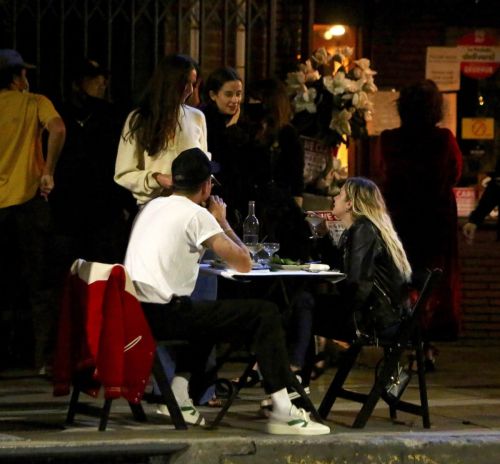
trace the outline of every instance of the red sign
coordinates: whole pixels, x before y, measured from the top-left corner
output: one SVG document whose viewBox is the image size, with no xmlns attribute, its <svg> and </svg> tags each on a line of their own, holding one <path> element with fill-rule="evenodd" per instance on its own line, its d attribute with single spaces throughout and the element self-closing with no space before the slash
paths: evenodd
<svg viewBox="0 0 500 464">
<path fill-rule="evenodd" d="M 495 46 L 496 42 L 495 37 L 480 30 L 475 31 L 465 35 L 458 40 L 458 44 L 462 50 L 461 70 L 464 75 L 471 78 L 482 79 L 492 76 L 500 66 L 500 47 Z"/>
</svg>

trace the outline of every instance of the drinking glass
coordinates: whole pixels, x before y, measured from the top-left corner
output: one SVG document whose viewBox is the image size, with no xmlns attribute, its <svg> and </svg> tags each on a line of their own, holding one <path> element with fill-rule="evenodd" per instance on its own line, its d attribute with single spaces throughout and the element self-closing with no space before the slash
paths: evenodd
<svg viewBox="0 0 500 464">
<path fill-rule="evenodd" d="M 324 218 L 314 215 L 309 215 L 305 218 L 308 223 L 312 234 L 311 238 L 316 239 L 320 237 L 319 234 L 319 226 L 324 222 Z"/>
<path fill-rule="evenodd" d="M 277 242 L 263 242 L 262 245 L 263 249 L 267 255 L 267 258 L 262 259 L 262 262 L 267 265 L 268 265 L 271 260 L 272 256 L 280 249 L 280 244 Z"/>
<path fill-rule="evenodd" d="M 262 250 L 263 247 L 261 243 L 253 241 L 251 242 L 246 242 L 244 243 L 245 245 L 248 249 L 250 253 L 252 259 L 255 263 L 255 257 L 258 252 Z"/>
</svg>

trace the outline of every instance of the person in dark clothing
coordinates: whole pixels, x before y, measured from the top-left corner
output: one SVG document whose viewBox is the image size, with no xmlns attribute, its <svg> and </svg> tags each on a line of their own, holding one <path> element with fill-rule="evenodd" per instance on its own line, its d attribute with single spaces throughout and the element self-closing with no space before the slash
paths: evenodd
<svg viewBox="0 0 500 464">
<path fill-rule="evenodd" d="M 233 68 L 225 67 L 213 71 L 208 77 L 204 85 L 203 92 L 206 101 L 200 108 L 205 115 L 207 127 L 207 144 L 213 160 L 219 164 L 220 168 L 217 178 L 222 185 L 214 188 L 228 201 L 227 219 L 237 230 L 242 222 L 241 212 L 234 207 L 237 202 L 236 197 L 239 191 L 240 173 L 238 165 L 239 157 L 237 148 L 243 144 L 246 136 L 238 124 L 243 93 L 243 86 L 241 78 Z"/>
<path fill-rule="evenodd" d="M 308 312 L 306 307 L 296 316 L 302 320 L 304 327 L 312 325 L 314 334 L 337 340 L 351 342 L 360 336 L 390 337 L 395 333 L 407 307 L 409 285 L 412 275 L 412 271 L 401 242 L 396 234 L 382 196 L 377 186 L 370 180 L 359 177 L 348 178 L 336 197 L 332 212 L 346 227 L 336 248 L 324 230 L 323 256 L 330 256 L 329 264 L 345 273 L 347 278 L 338 284 L 329 292 L 313 295 L 315 302 L 313 312 Z M 307 322 L 312 317 L 312 323 Z"/>
<path fill-rule="evenodd" d="M 453 188 L 461 176 L 462 156 L 456 140 L 450 130 L 435 126 L 443 117 L 443 98 L 435 83 L 430 79 L 402 88 L 398 102 L 398 109 L 401 120 L 401 128 L 383 131 L 380 138 L 381 154 L 384 167 L 384 180 L 382 189 L 397 232 L 401 238 L 416 278 L 425 275 L 426 270 L 438 267 L 443 270 L 443 276 L 424 312 L 423 325 L 429 340 L 454 340 L 459 334 L 461 321 L 460 272 L 458 259 L 457 208 Z M 429 362 L 433 361 L 432 347 L 427 354 Z"/>
<path fill-rule="evenodd" d="M 463 233 L 470 243 L 474 240 L 476 230 L 479 225 L 481 225 L 487 215 L 496 207 L 500 207 L 500 164 L 488 184 L 481 197 L 478 204 L 469 216 L 468 222 L 463 227 Z M 497 240 L 500 241 L 500 215 L 497 221 Z"/>
<path fill-rule="evenodd" d="M 412 271 L 402 244 L 394 229 L 383 198 L 377 186 L 368 179 L 357 177 L 348 179 L 335 199 L 333 213 L 343 224 L 346 228 L 341 237 L 338 246 L 341 258 L 338 267 L 348 277 L 338 285 L 340 307 L 336 307 L 335 311 L 322 312 L 323 316 L 345 318 L 346 324 L 316 324 L 318 333 L 342 340 L 349 341 L 363 333 L 381 335 L 399 324 L 408 295 L 408 288 L 412 275 Z"/>
<path fill-rule="evenodd" d="M 113 263 L 122 262 L 126 247 L 129 229 L 128 219 L 135 213 L 133 199 L 129 192 L 116 184 L 113 179 L 116 151 L 124 118 L 111 102 L 89 95 L 85 89 L 94 88 L 89 82 L 105 82 L 109 74 L 95 62 L 85 59 L 73 72 L 70 95 L 61 108 L 61 114 L 67 128 L 67 139 L 55 174 L 56 186 L 51 202 L 53 210 L 56 233 L 57 254 L 61 273 L 65 273 L 74 259 L 81 258 L 91 261 Z"/>
<path fill-rule="evenodd" d="M 238 207 L 244 217 L 249 200 L 256 200 L 257 215 L 261 223 L 261 237 L 267 236 L 267 241 L 280 243 L 280 256 L 306 261 L 310 258 L 309 241 L 309 230 L 302 209 L 304 183 L 303 179 L 304 161 L 304 152 L 297 130 L 290 124 L 291 108 L 284 84 L 276 79 L 266 79 L 253 83 L 247 90 L 248 103 L 244 109 L 244 120 L 241 125 L 249 136 L 248 141 L 241 147 L 239 168 L 246 174 L 239 179 L 247 179 L 241 185 L 242 191 L 238 198 Z"/>
</svg>

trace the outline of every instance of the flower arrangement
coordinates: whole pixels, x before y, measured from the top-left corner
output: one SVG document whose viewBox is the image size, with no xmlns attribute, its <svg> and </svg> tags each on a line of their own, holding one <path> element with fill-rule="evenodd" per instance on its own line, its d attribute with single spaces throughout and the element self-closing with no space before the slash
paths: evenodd
<svg viewBox="0 0 500 464">
<path fill-rule="evenodd" d="M 331 56 L 324 47 L 316 50 L 306 62 L 299 65 L 299 71 L 288 73 L 286 82 L 289 93 L 293 98 L 293 103 L 295 114 L 294 122 L 301 133 L 320 139 L 329 146 L 335 147 L 343 143 L 348 146 L 350 138 L 360 138 L 366 135 L 366 122 L 372 118 L 373 104 L 369 99 L 368 95 L 376 92 L 377 88 L 374 82 L 375 71 L 370 68 L 370 61 L 365 58 L 352 61 L 353 49 L 349 47 L 344 47 Z"/>
</svg>

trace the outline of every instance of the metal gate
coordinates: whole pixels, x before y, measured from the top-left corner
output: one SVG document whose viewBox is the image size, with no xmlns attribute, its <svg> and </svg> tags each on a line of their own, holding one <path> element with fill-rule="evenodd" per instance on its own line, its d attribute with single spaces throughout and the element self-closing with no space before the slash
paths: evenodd
<svg viewBox="0 0 500 464">
<path fill-rule="evenodd" d="M 112 72 L 110 87 L 113 98 L 126 104 L 134 102 L 154 68 L 159 57 L 166 53 L 188 53 L 199 61 L 202 71 L 206 73 L 221 65 L 235 66 L 245 78 L 251 79 L 274 74 L 276 61 L 276 23 L 278 0 L 27 0 L 0 0 L 0 47 L 18 49 L 25 59 L 38 65 L 32 76 L 33 88 L 57 99 L 65 96 L 66 73 L 76 59 L 87 57 L 95 59 Z M 290 8 L 291 1 L 282 5 L 283 9 Z"/>
</svg>

